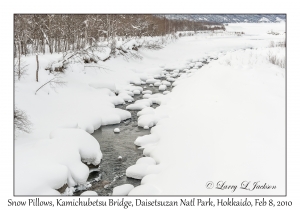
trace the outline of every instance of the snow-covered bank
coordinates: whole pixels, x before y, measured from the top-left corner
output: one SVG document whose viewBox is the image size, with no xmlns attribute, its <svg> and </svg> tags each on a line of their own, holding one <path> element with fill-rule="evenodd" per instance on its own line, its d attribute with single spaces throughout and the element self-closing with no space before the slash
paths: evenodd
<svg viewBox="0 0 300 210">
<path fill-rule="evenodd" d="M 50 55 L 40 56 L 40 81 L 36 83 L 34 78 L 36 68 L 34 56 L 23 59 L 30 64 L 28 75 L 25 79 L 16 82 L 16 106 L 23 110 L 28 114 L 33 125 L 32 134 L 19 134 L 16 141 L 16 194 L 58 194 L 53 189 L 57 189 L 68 181 L 67 172 L 73 173 L 70 186 L 75 183 L 82 183 L 87 175 L 85 167 L 81 166 L 78 161 L 87 157 L 77 154 L 81 147 L 81 143 L 70 143 L 70 140 L 60 141 L 56 144 L 50 144 L 53 149 L 44 154 L 46 160 L 49 154 L 49 162 L 47 170 L 54 170 L 61 165 L 67 165 L 60 174 L 58 178 L 51 174 L 34 185 L 25 183 L 32 183 L 46 172 L 42 167 L 44 159 L 38 160 L 41 154 L 35 153 L 37 145 L 44 145 L 52 131 L 60 127 L 78 130 L 83 130 L 91 133 L 102 125 L 114 124 L 131 117 L 128 111 L 114 108 L 116 104 L 131 103 L 133 94 L 140 94 L 144 88 L 128 84 L 142 84 L 148 82 L 155 84 L 163 72 L 166 77 L 165 86 L 174 81 L 174 74 L 183 73 L 186 67 L 195 61 L 199 63 L 201 58 L 209 56 L 222 56 L 221 52 L 250 47 L 266 48 L 270 41 L 283 40 L 283 35 L 276 37 L 258 30 L 254 33 L 250 32 L 240 37 L 231 33 L 217 34 L 203 33 L 190 37 L 184 37 L 158 51 L 144 50 L 139 51 L 144 60 L 125 60 L 121 57 L 109 60 L 102 64 L 105 69 L 86 67 L 76 64 L 70 65 L 62 79 L 67 82 L 65 87 L 57 88 L 56 91 L 46 86 L 35 95 L 35 90 L 52 77 L 43 68 L 57 55 Z M 152 117 L 142 114 L 139 126 L 150 127 L 158 123 L 150 132 L 160 135 L 159 142 L 153 151 L 147 148 L 149 154 L 154 157 L 157 163 L 166 165 L 170 170 L 164 170 L 159 175 L 159 180 L 167 180 L 162 177 L 164 173 L 172 173 L 172 160 L 181 157 L 179 164 L 182 168 L 176 163 L 178 176 L 186 178 L 185 173 L 192 173 L 201 161 L 199 155 L 204 158 L 205 154 L 196 154 L 194 160 L 189 154 L 182 158 L 187 146 L 208 150 L 205 146 L 213 142 L 219 143 L 216 138 L 208 142 L 202 139 L 208 139 L 209 134 L 201 130 L 202 125 L 214 135 L 223 127 L 222 119 L 230 123 L 232 117 L 236 123 L 238 116 L 234 113 L 244 114 L 242 107 L 249 102 L 262 100 L 265 94 L 278 102 L 274 95 L 269 96 L 268 88 L 273 89 L 269 84 L 263 85 L 255 80 L 256 76 L 260 80 L 271 75 L 269 71 L 272 66 L 276 69 L 278 78 L 282 75 L 277 66 L 267 63 L 265 57 L 260 59 L 260 53 L 265 53 L 265 50 L 247 52 L 244 59 L 236 52 L 230 52 L 219 61 L 215 61 L 210 65 L 198 71 L 188 70 L 186 76 L 191 78 L 176 82 L 175 92 L 169 94 L 165 97 L 161 93 L 158 99 L 145 94 L 145 100 L 141 103 L 135 103 L 135 108 L 149 108 L 150 103 L 156 102 L 168 104 L 157 109 Z M 70 163 L 62 158 L 56 161 L 52 161 L 50 153 L 56 154 L 55 150 L 56 146 L 62 150 L 70 144 L 70 151 L 65 154 L 65 159 L 77 161 L 75 165 L 83 169 L 78 172 L 73 171 Z M 147 179 L 152 181 L 161 194 L 169 194 L 170 187 L 154 181 L 157 179 Z M 234 112 L 230 105 L 235 100 L 240 101 L 239 96 L 250 95 L 244 98 L 246 103 Z M 264 24 L 271 30 L 281 29 L 284 24 Z M 257 98 L 253 91 L 258 89 L 254 87 L 256 83 L 262 89 L 261 96 Z M 272 114 L 274 110 L 280 112 L 279 102 L 267 113 Z M 224 102 L 218 104 L 220 109 L 213 112 L 218 107 L 212 102 L 215 98 Z M 167 109 L 173 122 L 171 124 L 165 116 Z M 264 109 L 254 106 L 258 113 L 263 114 Z M 260 64 L 264 65 L 263 71 L 249 71 L 253 69 L 260 69 Z M 88 158 L 100 158 L 100 147 L 98 153 Z M 281 78 L 278 89 L 279 99 L 281 96 Z M 194 136 L 201 133 L 200 137 L 188 139 L 188 135 Z M 249 126 L 258 119 L 253 114 L 253 118 Z M 31 159 L 22 158 L 32 152 Z M 202 192 L 192 190 L 189 194 L 197 194 Z M 62 138 L 67 139 L 73 139 L 73 134 Z M 203 171 L 203 176 L 208 177 L 212 175 Z M 271 80 L 277 88 L 278 80 Z M 281 122 L 281 116 L 275 115 L 279 119 L 274 121 Z M 171 102 L 167 103 L 166 97 L 171 97 Z M 268 128 L 266 132 L 261 130 L 262 135 L 268 134 Z M 189 171 L 188 165 L 195 166 Z M 174 136 L 174 141 L 170 143 L 170 138 Z M 247 92 L 234 92 L 241 89 Z M 185 144 L 181 143 L 181 139 L 185 139 Z M 275 130 L 282 131 L 275 125 Z M 228 129 L 228 136 L 233 130 Z M 263 108 L 271 104 L 265 103 Z M 232 143 L 226 138 L 228 145 Z M 219 95 L 220 90 L 225 96 Z M 167 72 L 172 69 L 172 75 Z M 238 137 L 243 137 L 240 131 Z M 134 191 L 138 194 L 138 187 Z M 164 131 L 160 133 L 161 126 Z M 24 170 L 27 175 L 23 177 Z M 186 109 L 186 115 L 182 113 Z M 249 55 L 252 60 L 248 60 Z M 45 185 L 49 182 L 54 183 Z"/>
<path fill-rule="evenodd" d="M 160 171 L 151 180 L 143 181 L 144 185 L 136 188 L 130 195 L 140 194 L 139 187 L 143 195 L 148 186 L 151 195 L 153 186 L 160 190 L 161 195 L 212 195 L 231 194 L 231 190 L 206 189 L 206 183 L 213 180 L 215 187 L 223 185 L 219 181 L 226 182 L 224 186 L 235 185 L 239 188 L 244 180 L 251 182 L 248 187 L 252 189 L 254 182 L 259 182 L 259 185 L 276 185 L 276 189 L 258 189 L 253 191 L 238 189 L 233 193 L 247 195 L 252 194 L 261 195 L 274 194 L 272 195 L 284 194 L 285 190 L 285 76 L 285 70 L 268 62 L 267 57 L 267 49 L 249 50 L 239 50 L 225 55 L 198 70 L 193 76 L 185 79 L 177 85 L 169 95 L 172 101 L 156 109 L 169 109 L 169 117 L 159 122 L 151 131 L 152 138 L 156 136 L 157 140 L 148 139 L 143 141 L 137 138 L 136 143 L 146 148 L 144 154 L 155 159 L 159 165 L 163 165 L 165 169 Z M 147 143 L 151 143 L 148 151 Z M 284 48 L 275 50 L 284 51 Z M 145 142 L 145 146 L 139 142 Z"/>
</svg>

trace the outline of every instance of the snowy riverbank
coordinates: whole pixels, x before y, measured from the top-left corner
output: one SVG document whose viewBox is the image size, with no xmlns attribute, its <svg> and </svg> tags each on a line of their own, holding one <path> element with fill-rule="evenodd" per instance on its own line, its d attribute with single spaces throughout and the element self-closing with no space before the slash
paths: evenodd
<svg viewBox="0 0 300 210">
<path fill-rule="evenodd" d="M 149 170 L 142 185 L 133 189 L 129 194 L 228 194 L 228 191 L 210 190 L 204 188 L 207 181 L 227 180 L 228 184 L 246 180 L 266 182 L 277 186 L 276 190 L 250 191 L 238 191 L 234 194 L 284 194 L 284 100 L 285 70 L 268 62 L 268 54 L 277 55 L 282 59 L 286 48 L 269 47 L 271 41 L 282 42 L 285 38 L 283 22 L 277 24 L 230 24 L 225 33 L 200 33 L 194 36 L 180 38 L 159 51 L 139 50 L 143 60 L 125 60 L 121 56 L 102 63 L 106 70 L 95 68 L 83 68 L 76 64 L 70 65 L 63 78 L 67 86 L 52 89 L 46 86 L 35 95 L 34 91 L 50 77 L 43 69 L 52 59 L 57 59 L 59 55 L 50 55 L 40 56 L 40 83 L 35 83 L 35 56 L 24 58 L 29 65 L 28 75 L 25 79 L 15 83 L 15 102 L 17 107 L 25 111 L 33 124 L 32 132 L 28 134 L 18 134 L 15 149 L 16 195 L 60 194 L 55 190 L 67 182 L 70 187 L 85 182 L 88 174 L 87 167 L 80 160 L 97 165 L 100 161 L 102 155 L 95 139 L 88 134 L 104 125 L 115 124 L 132 117 L 129 111 L 114 108 L 119 104 L 131 104 L 133 94 L 141 94 L 143 88 L 136 85 L 161 81 L 173 78 L 172 74 L 181 74 L 172 93 L 153 97 L 145 92 L 144 96 L 149 99 L 135 105 L 142 106 L 144 114 L 139 120 L 141 127 L 157 125 L 151 129 L 151 135 L 156 135 L 159 141 L 153 142 L 146 147 L 147 155 L 153 157 L 157 165 L 150 170 L 145 166 L 142 170 Z M 197 71 L 193 71 L 202 60 L 208 57 L 219 58 Z M 149 103 L 155 102 L 162 105 L 153 113 L 147 109 Z M 278 35 L 267 34 L 272 30 L 281 33 Z M 232 32 L 242 32 L 246 34 L 239 36 Z M 188 184 L 187 180 L 192 180 L 193 184 Z M 102 88 L 104 83 L 107 88 Z"/>
</svg>

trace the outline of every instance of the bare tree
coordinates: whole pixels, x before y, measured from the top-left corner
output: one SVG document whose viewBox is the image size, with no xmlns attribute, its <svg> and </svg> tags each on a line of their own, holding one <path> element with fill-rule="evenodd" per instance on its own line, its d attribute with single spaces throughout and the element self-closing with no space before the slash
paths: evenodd
<svg viewBox="0 0 300 210">
<path fill-rule="evenodd" d="M 15 52 L 20 51 L 21 55 L 50 52 L 51 53 L 57 53 L 66 52 L 70 50 L 77 50 L 85 48 L 100 40 L 104 41 L 105 38 L 109 47 L 114 47 L 114 41 L 117 36 L 120 37 L 130 38 L 145 36 L 160 36 L 182 31 L 213 30 L 224 29 L 224 26 L 220 24 L 215 28 L 207 27 L 213 23 L 184 20 L 172 20 L 163 15 L 137 14 L 53 14 L 15 14 L 14 17 L 14 44 Z"/>
<path fill-rule="evenodd" d="M 14 71 L 15 79 L 16 77 L 19 81 L 24 75 L 25 77 L 27 70 L 27 66 L 29 65 L 26 65 L 20 57 L 18 57 L 14 59 Z"/>
</svg>

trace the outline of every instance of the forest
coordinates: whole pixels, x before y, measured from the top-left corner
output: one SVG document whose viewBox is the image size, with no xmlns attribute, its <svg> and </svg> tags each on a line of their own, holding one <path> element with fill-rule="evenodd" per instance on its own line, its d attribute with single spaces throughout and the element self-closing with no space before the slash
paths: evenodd
<svg viewBox="0 0 300 210">
<path fill-rule="evenodd" d="M 173 34 L 179 31 L 221 30 L 226 30 L 222 24 L 202 21 L 176 20 L 171 20 L 164 17 L 164 15 L 138 14 L 14 14 L 14 58 L 18 55 L 25 55 L 36 53 L 56 53 L 65 52 L 71 50 L 78 50 L 91 45 L 100 41 L 107 41 L 107 45 L 113 45 L 115 38 L 122 39 L 126 39 L 131 37 L 162 36 L 169 34 Z"/>
</svg>

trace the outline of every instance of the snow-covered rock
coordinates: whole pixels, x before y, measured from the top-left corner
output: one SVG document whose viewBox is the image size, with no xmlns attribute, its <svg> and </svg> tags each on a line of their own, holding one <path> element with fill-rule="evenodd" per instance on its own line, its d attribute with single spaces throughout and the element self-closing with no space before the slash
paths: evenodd
<svg viewBox="0 0 300 210">
<path fill-rule="evenodd" d="M 137 164 L 143 164 L 152 165 L 156 165 L 156 162 L 153 158 L 149 157 L 141 157 L 143 158 L 139 158 L 136 163 Z"/>
<path fill-rule="evenodd" d="M 148 174 L 146 174 L 147 168 L 150 166 L 147 164 L 139 164 L 137 165 L 130 166 L 130 167 L 126 169 L 126 176 L 132 178 L 137 179 L 141 179 Z"/>
<path fill-rule="evenodd" d="M 149 106 L 146 106 L 146 105 L 142 103 L 137 103 L 139 104 L 131 104 L 126 107 L 127 110 L 141 110 Z"/>
<path fill-rule="evenodd" d="M 115 133 L 119 133 L 120 131 L 120 129 L 119 128 L 115 128 L 114 131 Z"/>
<path fill-rule="evenodd" d="M 154 86 L 157 87 L 161 85 L 161 83 L 162 82 L 158 81 L 154 83 Z"/>
<path fill-rule="evenodd" d="M 162 81 L 162 84 L 168 86 L 168 87 L 172 85 L 171 84 L 169 81 L 164 81 L 166 80 Z"/>
<path fill-rule="evenodd" d="M 165 95 L 170 93 L 170 91 L 164 91 L 163 94 Z"/>
<path fill-rule="evenodd" d="M 82 193 L 81 192 L 81 196 L 98 196 L 97 192 L 93 191 L 86 191 Z"/>
<path fill-rule="evenodd" d="M 147 184 L 148 183 L 155 179 L 157 176 L 157 174 L 149 174 L 145 176 L 144 176 L 142 180 L 141 181 L 141 185 Z"/>
<path fill-rule="evenodd" d="M 135 95 L 139 95 L 140 94 L 140 90 L 134 90 L 133 92 Z"/>
<path fill-rule="evenodd" d="M 134 186 L 130 184 L 124 184 L 119 186 L 118 186 L 114 188 L 113 187 L 113 192 L 112 194 L 113 196 L 118 195 L 124 195 L 122 196 L 128 195 L 130 191 L 134 188 Z"/>
<path fill-rule="evenodd" d="M 26 147 L 16 153 L 16 174 L 15 178 L 16 184 L 16 194 L 21 195 L 59 195 L 59 191 L 54 190 L 62 187 L 66 182 L 70 188 L 78 184 L 85 184 L 89 174 L 89 169 L 83 162 L 90 164 L 97 165 L 101 162 L 102 155 L 99 144 L 96 139 L 86 132 L 80 129 L 68 128 L 60 128 L 51 132 L 50 139 L 45 139 L 33 142 Z M 37 166 L 39 170 L 35 170 Z"/>
<path fill-rule="evenodd" d="M 137 138 L 134 143 L 135 145 L 139 146 L 144 147 L 148 144 L 152 144 L 157 142 L 159 141 L 159 137 L 155 134 L 148 134 L 150 135 L 145 135 Z"/>
<path fill-rule="evenodd" d="M 172 82 L 176 81 L 175 80 L 174 78 L 170 77 L 169 78 L 168 76 L 167 81 Z"/>
<path fill-rule="evenodd" d="M 152 91 L 150 90 L 146 90 L 141 93 L 143 94 L 152 94 Z"/>
<path fill-rule="evenodd" d="M 153 78 L 151 79 L 147 79 L 146 82 L 148 84 L 155 84 L 153 83 L 160 81 L 158 80 Z"/>
<path fill-rule="evenodd" d="M 132 190 L 130 191 L 128 195 L 155 195 L 159 195 L 161 194 L 161 190 L 155 186 L 148 184 L 144 184 L 146 185 L 141 185 L 136 187 Z"/>
<path fill-rule="evenodd" d="M 159 88 L 160 91 L 163 91 L 167 89 L 166 85 L 160 85 Z"/>
<path fill-rule="evenodd" d="M 154 114 L 155 113 L 154 108 L 150 107 L 147 107 L 143 109 L 137 113 L 137 116 L 141 116 L 147 114 Z"/>
</svg>

